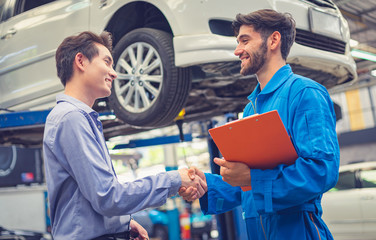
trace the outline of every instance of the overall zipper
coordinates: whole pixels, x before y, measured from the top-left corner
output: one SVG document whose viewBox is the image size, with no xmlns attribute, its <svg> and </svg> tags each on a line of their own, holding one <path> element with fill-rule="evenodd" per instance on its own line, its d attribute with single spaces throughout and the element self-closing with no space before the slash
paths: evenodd
<svg viewBox="0 0 376 240">
<path fill-rule="evenodd" d="M 310 211 L 309 215 L 311 220 L 317 231 L 317 232 L 319 239 L 320 240 L 321 240 L 321 238 L 317 225 L 316 225 L 312 216 L 312 214 Z"/>
<path fill-rule="evenodd" d="M 265 231 L 262 220 L 262 216 L 260 214 L 260 223 L 264 234 L 265 240 L 267 240 L 266 232 Z"/>
</svg>

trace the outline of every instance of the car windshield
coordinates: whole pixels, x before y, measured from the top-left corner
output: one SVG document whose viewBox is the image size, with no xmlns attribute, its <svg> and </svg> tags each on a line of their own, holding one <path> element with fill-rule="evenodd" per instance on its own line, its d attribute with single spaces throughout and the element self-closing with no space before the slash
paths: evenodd
<svg viewBox="0 0 376 240">
<path fill-rule="evenodd" d="M 363 170 L 361 173 L 362 187 L 365 188 L 375 188 L 376 186 L 376 170 L 372 169 L 374 170 Z"/>
</svg>

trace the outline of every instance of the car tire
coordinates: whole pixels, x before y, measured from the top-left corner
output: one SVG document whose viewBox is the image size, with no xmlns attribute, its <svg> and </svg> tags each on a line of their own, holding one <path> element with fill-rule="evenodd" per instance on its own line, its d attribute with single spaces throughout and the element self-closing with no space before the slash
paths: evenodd
<svg viewBox="0 0 376 240">
<path fill-rule="evenodd" d="M 109 104 L 118 118 L 131 125 L 139 127 L 158 127 L 170 124 L 184 106 L 190 90 L 191 82 L 190 70 L 187 68 L 178 68 L 175 65 L 172 35 L 166 32 L 159 30 L 147 28 L 140 28 L 132 31 L 123 36 L 114 48 L 114 54 L 115 70 L 119 76 L 113 82 L 111 95 L 109 97 Z"/>
<path fill-rule="evenodd" d="M 167 240 L 169 239 L 167 227 L 162 225 L 158 225 L 158 224 L 154 226 L 153 236 L 158 239 L 163 240 Z"/>
</svg>

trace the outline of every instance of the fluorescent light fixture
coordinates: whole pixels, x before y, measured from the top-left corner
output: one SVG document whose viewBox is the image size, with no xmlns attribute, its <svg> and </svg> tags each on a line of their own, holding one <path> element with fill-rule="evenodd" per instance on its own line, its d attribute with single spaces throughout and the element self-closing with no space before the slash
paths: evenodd
<svg viewBox="0 0 376 240">
<path fill-rule="evenodd" d="M 354 50 L 351 50 L 351 55 L 354 57 L 359 58 L 370 61 L 376 62 L 376 54 L 371 53 L 356 49 L 352 49 Z"/>
<path fill-rule="evenodd" d="M 116 115 L 114 114 L 102 113 L 104 114 L 100 113 L 102 114 L 97 118 L 102 121 L 105 120 L 112 120 L 116 119 Z"/>
</svg>

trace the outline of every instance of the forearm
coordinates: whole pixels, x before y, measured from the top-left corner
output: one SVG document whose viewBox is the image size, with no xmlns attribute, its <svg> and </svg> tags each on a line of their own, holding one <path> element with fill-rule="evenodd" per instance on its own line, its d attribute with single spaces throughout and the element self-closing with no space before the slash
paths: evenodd
<svg viewBox="0 0 376 240">
<path fill-rule="evenodd" d="M 233 209 L 241 204 L 241 191 L 242 191 L 240 187 L 233 187 L 229 184 L 223 181 L 221 176 L 214 174 L 205 174 L 208 187 L 208 191 L 200 200 L 201 209 L 203 213 L 208 214 L 218 214 L 226 212 Z"/>
<path fill-rule="evenodd" d="M 90 197 L 93 208 L 104 215 L 110 216 L 131 214 L 150 207 L 157 207 L 163 205 L 169 196 L 176 194 L 181 183 L 177 174 L 173 172 L 166 173 L 161 173 L 154 176 L 150 176 L 131 182 L 127 182 L 122 184 L 118 182 L 114 182 L 109 185 L 103 185 L 101 190 L 95 189 L 87 193 L 93 195 Z"/>
</svg>

